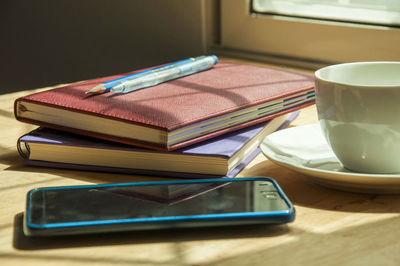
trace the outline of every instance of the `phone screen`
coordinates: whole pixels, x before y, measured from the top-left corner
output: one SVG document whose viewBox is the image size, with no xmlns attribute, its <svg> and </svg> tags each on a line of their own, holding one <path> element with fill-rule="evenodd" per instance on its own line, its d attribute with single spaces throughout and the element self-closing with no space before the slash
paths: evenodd
<svg viewBox="0 0 400 266">
<path fill-rule="evenodd" d="M 218 182 L 157 184 L 137 185 L 122 184 L 116 185 L 44 188 L 31 191 L 28 201 L 28 219 L 30 224 L 41 225 L 98 221 L 151 218 L 202 215 L 283 211 L 291 209 L 288 202 L 283 197 L 273 182 L 264 179 L 260 180 L 253 180 L 229 182 Z"/>
</svg>

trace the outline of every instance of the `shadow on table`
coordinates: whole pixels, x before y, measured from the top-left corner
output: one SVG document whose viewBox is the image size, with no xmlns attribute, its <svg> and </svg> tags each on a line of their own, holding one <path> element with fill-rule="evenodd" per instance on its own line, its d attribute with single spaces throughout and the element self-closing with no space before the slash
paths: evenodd
<svg viewBox="0 0 400 266">
<path fill-rule="evenodd" d="M 87 171 L 82 171 L 73 169 L 51 168 L 34 166 L 30 166 L 24 165 L 21 161 L 4 169 L 4 171 L 12 171 L 25 172 L 29 174 L 48 174 L 53 175 L 52 180 L 67 178 L 91 183 L 95 184 L 110 183 L 118 183 L 133 182 L 148 181 L 151 179 L 152 181 L 163 180 L 167 180 L 166 177 L 147 176 L 141 175 L 137 175 L 122 173 L 103 172 Z"/>
<path fill-rule="evenodd" d="M 302 206 L 310 208 L 335 211 L 348 212 L 377 213 L 400 213 L 400 195 L 388 195 L 370 194 L 349 192 L 333 189 L 313 183 L 305 176 L 279 166 L 267 160 L 246 169 L 244 173 L 241 173 L 240 177 L 262 176 L 271 177 L 275 179 L 283 189 L 285 193 L 296 206 Z M 28 166 L 23 165 L 21 161 L 5 169 L 5 171 L 24 171 L 28 173 L 43 173 L 53 175 L 50 181 L 62 180 L 66 178 L 97 184 L 108 183 L 117 183 L 168 180 L 179 178 L 164 177 L 146 176 L 112 173 L 69 170 L 71 169 L 60 169 L 40 167 Z M 39 180 L 30 179 L 33 181 L 25 184 L 17 184 L 18 187 L 25 186 L 40 186 L 41 183 L 47 184 L 48 180 L 39 179 Z M 8 189 L 10 187 L 5 187 L 0 190 Z"/>
<path fill-rule="evenodd" d="M 17 249 L 22 250 L 31 250 L 50 249 L 101 246 L 128 244 L 159 243 L 166 243 L 171 241 L 176 242 L 203 240 L 228 239 L 271 237 L 287 234 L 290 230 L 288 226 L 284 224 L 280 225 L 253 225 L 231 226 L 224 226 L 222 231 L 220 227 L 209 227 L 192 229 L 186 228 L 182 229 L 156 230 L 109 233 L 64 236 L 42 237 L 27 237 L 23 232 L 23 213 L 19 213 L 14 218 L 13 246 Z"/>
<path fill-rule="evenodd" d="M 277 181 L 294 205 L 302 206 L 310 208 L 335 211 L 348 212 L 375 213 L 400 213 L 400 194 L 380 194 L 349 192 L 323 186 L 310 181 L 308 177 L 277 165 L 270 161 L 263 161 L 250 168 L 246 173 L 247 176 L 264 176 L 273 178 Z"/>
<path fill-rule="evenodd" d="M 315 228 L 307 226 L 307 230 L 297 226 L 253 226 L 237 227 L 211 228 L 159 231 L 101 234 L 95 235 L 40 238 L 33 238 L 24 236 L 22 230 L 22 213 L 15 216 L 14 235 L 14 248 L 21 250 L 36 250 L 66 248 L 76 248 L 94 246 L 106 246 L 130 244 L 157 243 L 170 243 L 174 245 L 174 256 L 168 265 L 189 265 L 181 262 L 185 252 L 184 242 L 189 241 L 222 239 L 227 240 L 253 238 L 255 242 L 257 237 L 264 243 L 268 243 L 268 238 L 272 239 L 277 236 L 287 235 L 286 241 L 279 241 L 273 245 L 262 245 L 259 241 L 256 248 L 241 252 L 238 244 L 234 245 L 238 252 L 233 251 L 227 255 L 217 256 L 210 261 L 200 265 L 265 265 L 270 262 L 277 262 L 281 265 L 334 265 L 351 264 L 365 264 L 369 257 L 379 264 L 385 264 L 397 265 L 400 258 L 399 252 L 395 252 L 398 248 L 399 234 L 397 230 L 400 220 L 400 216 L 396 215 L 349 225 L 345 221 L 341 225 L 336 222 Z M 88 258 L 77 257 L 75 261 L 84 262 L 116 262 L 107 258 L 102 257 Z M 125 260 L 126 264 L 134 265 L 150 265 L 153 259 L 149 257 L 142 259 Z M 71 260 L 71 257 L 57 257 L 52 258 L 61 261 L 65 259 Z M 248 239 L 240 244 L 252 244 L 252 239 Z"/>
</svg>

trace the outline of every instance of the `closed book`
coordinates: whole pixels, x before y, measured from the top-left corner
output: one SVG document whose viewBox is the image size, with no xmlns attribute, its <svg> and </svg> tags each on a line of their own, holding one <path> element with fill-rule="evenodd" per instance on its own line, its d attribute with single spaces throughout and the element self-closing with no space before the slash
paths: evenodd
<svg viewBox="0 0 400 266">
<path fill-rule="evenodd" d="M 177 150 L 168 152 L 162 151 L 156 151 L 79 135 L 47 128 L 39 128 L 21 137 L 18 142 L 18 149 L 28 165 L 108 172 L 181 177 L 195 177 L 199 178 L 212 176 L 219 177 L 225 176 L 233 177 L 259 153 L 258 146 L 264 137 L 280 128 L 284 127 L 294 119 L 298 112 L 277 117 L 265 123 L 255 125 Z"/>
<path fill-rule="evenodd" d="M 120 75 L 77 83 L 29 95 L 16 99 L 14 111 L 16 119 L 21 121 L 80 134 L 157 150 L 174 150 L 255 124 L 267 121 L 272 118 L 301 108 L 314 103 L 314 76 L 299 72 L 237 63 L 219 62 L 211 69 L 154 86 L 129 93 L 106 93 L 98 95 L 88 95 L 84 93 L 101 83 L 124 76 Z"/>
</svg>

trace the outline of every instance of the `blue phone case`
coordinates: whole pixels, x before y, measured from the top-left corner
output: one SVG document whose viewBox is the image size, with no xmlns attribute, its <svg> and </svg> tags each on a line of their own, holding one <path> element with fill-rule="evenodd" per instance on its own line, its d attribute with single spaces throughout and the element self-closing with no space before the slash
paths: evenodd
<svg viewBox="0 0 400 266">
<path fill-rule="evenodd" d="M 91 233 L 138 230 L 197 227 L 212 226 L 234 225 L 253 224 L 275 224 L 292 222 L 295 217 L 295 210 L 292 204 L 278 184 L 274 179 L 263 177 L 252 177 L 250 178 L 236 178 L 185 180 L 141 182 L 93 185 L 52 187 L 47 187 L 34 189 L 28 192 L 24 222 L 24 234 L 34 236 L 44 236 Z M 104 220 L 40 224 L 35 224 L 30 221 L 31 213 L 31 199 L 32 193 L 43 190 L 77 189 L 86 188 L 92 189 L 109 187 L 120 188 L 131 186 L 166 185 L 202 184 L 209 183 L 221 183 L 221 185 L 228 182 L 245 182 L 247 181 L 267 181 L 271 182 L 279 195 L 288 206 L 286 210 L 262 212 L 243 212 L 212 214 L 189 215 L 177 216 L 134 218 L 128 219 Z"/>
</svg>

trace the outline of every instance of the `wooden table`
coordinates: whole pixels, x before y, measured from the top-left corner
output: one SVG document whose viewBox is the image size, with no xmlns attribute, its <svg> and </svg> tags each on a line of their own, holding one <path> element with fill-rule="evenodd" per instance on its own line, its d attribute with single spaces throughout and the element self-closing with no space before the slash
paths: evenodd
<svg viewBox="0 0 400 266">
<path fill-rule="evenodd" d="M 118 233 L 97 235 L 59 237 L 42 239 L 25 237 L 22 231 L 22 219 L 27 191 L 36 187 L 106 183 L 162 179 L 140 176 L 28 167 L 23 165 L 16 149 L 16 138 L 36 127 L 15 120 L 13 113 L 13 101 L 18 97 L 35 91 L 24 91 L 0 96 L 0 220 L 0 265 L 160 265 L 400 265 L 400 195 L 378 195 L 350 193 L 323 187 L 310 182 L 307 177 L 276 165 L 268 160 L 261 154 L 240 173 L 239 177 L 256 176 L 268 176 L 276 179 L 294 204 L 297 212 L 296 220 L 291 224 L 276 226 L 255 226 L 193 229 L 141 232 Z M 303 110 L 292 126 L 314 123 L 317 121 L 315 105 Z"/>
</svg>

